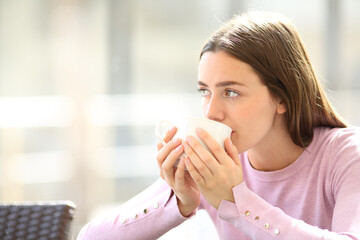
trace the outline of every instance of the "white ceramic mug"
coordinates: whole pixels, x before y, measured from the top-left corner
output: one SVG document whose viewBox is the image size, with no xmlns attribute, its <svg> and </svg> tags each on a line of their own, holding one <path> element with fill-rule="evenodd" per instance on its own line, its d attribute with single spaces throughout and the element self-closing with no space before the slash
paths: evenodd
<svg viewBox="0 0 360 240">
<path fill-rule="evenodd" d="M 224 148 L 224 143 L 225 139 L 231 136 L 232 129 L 228 126 L 222 123 L 213 120 L 202 118 L 186 118 L 180 126 L 178 127 L 177 132 L 173 138 L 173 139 L 178 138 L 185 140 L 187 136 L 193 136 L 208 150 L 206 144 L 201 141 L 197 136 L 196 131 L 197 128 L 201 128 L 207 132 Z M 174 126 L 170 121 L 162 120 L 156 125 L 155 134 L 164 145 L 166 144 L 162 137 L 167 130 Z M 184 152 L 180 157 L 180 158 L 186 154 Z M 162 132 L 162 128 L 165 126 L 165 130 L 164 128 Z M 178 160 L 175 165 L 177 167 Z"/>
</svg>

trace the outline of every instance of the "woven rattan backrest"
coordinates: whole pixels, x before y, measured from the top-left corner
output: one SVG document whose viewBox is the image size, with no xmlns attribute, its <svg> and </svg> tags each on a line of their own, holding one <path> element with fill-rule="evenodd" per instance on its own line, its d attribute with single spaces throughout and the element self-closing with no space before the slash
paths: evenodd
<svg viewBox="0 0 360 240">
<path fill-rule="evenodd" d="M 52 202 L 39 202 L 9 203 L 0 203 L 0 240 L 69 240 L 71 237 L 71 226 L 74 215 L 75 205 L 69 201 L 56 201 Z"/>
</svg>

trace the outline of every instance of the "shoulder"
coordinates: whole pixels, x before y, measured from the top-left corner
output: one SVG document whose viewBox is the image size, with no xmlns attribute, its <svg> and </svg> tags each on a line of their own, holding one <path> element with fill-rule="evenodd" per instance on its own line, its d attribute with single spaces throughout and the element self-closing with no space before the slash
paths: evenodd
<svg viewBox="0 0 360 240">
<path fill-rule="evenodd" d="M 313 159 L 323 168 L 333 171 L 351 171 L 360 167 L 360 128 L 356 127 L 338 128 L 327 128 L 322 127 L 314 129 L 314 137 L 312 143 L 308 146 L 309 157 Z M 356 168 L 349 169 L 353 167 Z"/>
<path fill-rule="evenodd" d="M 338 189 L 341 185 L 356 181 L 356 182 L 360 181 L 360 128 L 356 127 L 349 127 L 345 128 L 315 128 L 314 137 L 315 142 L 311 144 L 315 150 L 320 159 L 319 163 L 322 169 L 329 173 L 328 177 L 333 186 L 333 189 Z"/>
<path fill-rule="evenodd" d="M 352 127 L 340 128 L 332 128 L 320 127 L 314 129 L 314 138 L 312 143 L 313 147 L 324 148 L 329 148 L 333 150 L 339 150 L 343 148 L 360 148 L 360 127 Z"/>
</svg>

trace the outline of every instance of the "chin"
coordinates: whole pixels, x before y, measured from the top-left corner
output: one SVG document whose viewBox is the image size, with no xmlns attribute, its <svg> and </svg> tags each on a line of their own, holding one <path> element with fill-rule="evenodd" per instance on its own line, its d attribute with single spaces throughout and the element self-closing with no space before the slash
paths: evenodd
<svg viewBox="0 0 360 240">
<path fill-rule="evenodd" d="M 235 135 L 233 131 L 230 138 L 233 144 L 234 146 L 235 144 L 235 146 L 238 150 L 239 152 L 240 147 L 240 143 L 238 138 L 236 137 L 236 133 Z"/>
<path fill-rule="evenodd" d="M 241 143 L 241 142 L 238 135 L 234 132 L 232 132 L 230 138 L 233 144 L 236 147 L 239 154 L 245 152 L 247 150 L 246 147 L 247 146 L 243 146 L 244 142 Z"/>
</svg>

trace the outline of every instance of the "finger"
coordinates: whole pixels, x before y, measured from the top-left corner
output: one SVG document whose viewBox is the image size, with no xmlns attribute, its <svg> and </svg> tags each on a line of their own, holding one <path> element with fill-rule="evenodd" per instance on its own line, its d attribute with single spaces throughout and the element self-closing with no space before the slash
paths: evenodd
<svg viewBox="0 0 360 240">
<path fill-rule="evenodd" d="M 198 136 L 205 144 L 209 149 L 209 150 L 218 162 L 221 164 L 225 163 L 227 158 L 227 155 L 223 147 L 212 137 L 211 137 L 209 133 L 204 130 L 200 128 L 196 128 L 196 133 Z"/>
<path fill-rule="evenodd" d="M 232 142 L 230 138 L 227 138 L 225 141 L 224 146 L 225 144 L 225 149 L 227 153 L 235 163 L 235 164 L 240 165 L 242 165 L 241 164 L 237 148 L 236 147 Z"/>
<path fill-rule="evenodd" d="M 163 173 L 162 169 L 159 169 L 159 174 L 162 179 L 165 180 L 165 177 Z"/>
<path fill-rule="evenodd" d="M 181 145 L 180 145 L 177 147 L 172 151 L 170 153 L 166 158 L 164 162 L 162 163 L 161 168 L 163 169 L 165 176 L 172 176 L 173 178 L 174 170 L 174 166 L 175 162 L 179 159 L 181 155 L 184 151 L 184 147 Z"/>
<path fill-rule="evenodd" d="M 162 165 L 165 160 L 171 152 L 172 151 L 181 144 L 182 140 L 177 138 L 170 141 L 168 142 L 165 147 L 161 148 L 158 152 L 156 156 L 157 162 L 158 162 L 158 166 L 161 168 Z"/>
<path fill-rule="evenodd" d="M 158 152 L 160 149 L 164 147 L 164 144 L 162 142 L 168 143 L 173 137 L 176 133 L 177 132 L 177 128 L 175 126 L 173 127 L 167 131 L 163 139 L 161 140 L 163 141 L 158 142 L 157 147 Z"/>
<path fill-rule="evenodd" d="M 213 174 L 208 165 L 206 164 L 213 165 L 217 162 L 216 161 L 211 155 L 199 142 L 195 143 L 194 142 L 195 147 L 203 149 L 205 151 L 202 151 L 203 155 L 201 155 L 195 152 L 193 148 L 187 143 L 189 142 L 184 142 L 183 144 L 186 155 L 190 158 L 192 163 L 199 173 L 205 178 L 211 177 Z M 192 139 L 195 140 L 197 139 Z"/>
<path fill-rule="evenodd" d="M 219 164 L 219 162 L 214 157 L 211 152 L 202 145 L 195 137 L 189 136 L 186 139 L 191 148 L 190 150 L 193 150 L 199 157 L 205 165 L 209 168 L 212 173 L 218 168 Z"/>
<path fill-rule="evenodd" d="M 184 158 L 186 157 L 181 157 L 181 158 L 178 164 L 175 174 L 175 181 L 176 185 L 177 185 L 181 187 L 185 186 L 185 167 Z"/>
<path fill-rule="evenodd" d="M 166 158 L 164 162 L 161 164 L 160 168 L 162 172 L 163 177 L 168 184 L 172 187 L 174 187 L 175 181 L 174 172 L 175 174 L 175 169 L 174 165 L 176 161 L 180 156 L 183 152 L 183 146 L 181 145 L 180 144 L 177 148 L 172 151 L 171 152 Z"/>
<path fill-rule="evenodd" d="M 161 148 L 163 148 L 164 145 L 160 142 L 158 142 L 157 144 L 157 148 L 158 152 Z"/>
<path fill-rule="evenodd" d="M 196 184 L 200 185 L 201 186 L 205 186 L 205 180 L 202 175 L 198 172 L 196 168 L 191 161 L 189 157 L 185 157 L 185 165 L 190 175 Z"/>
</svg>

